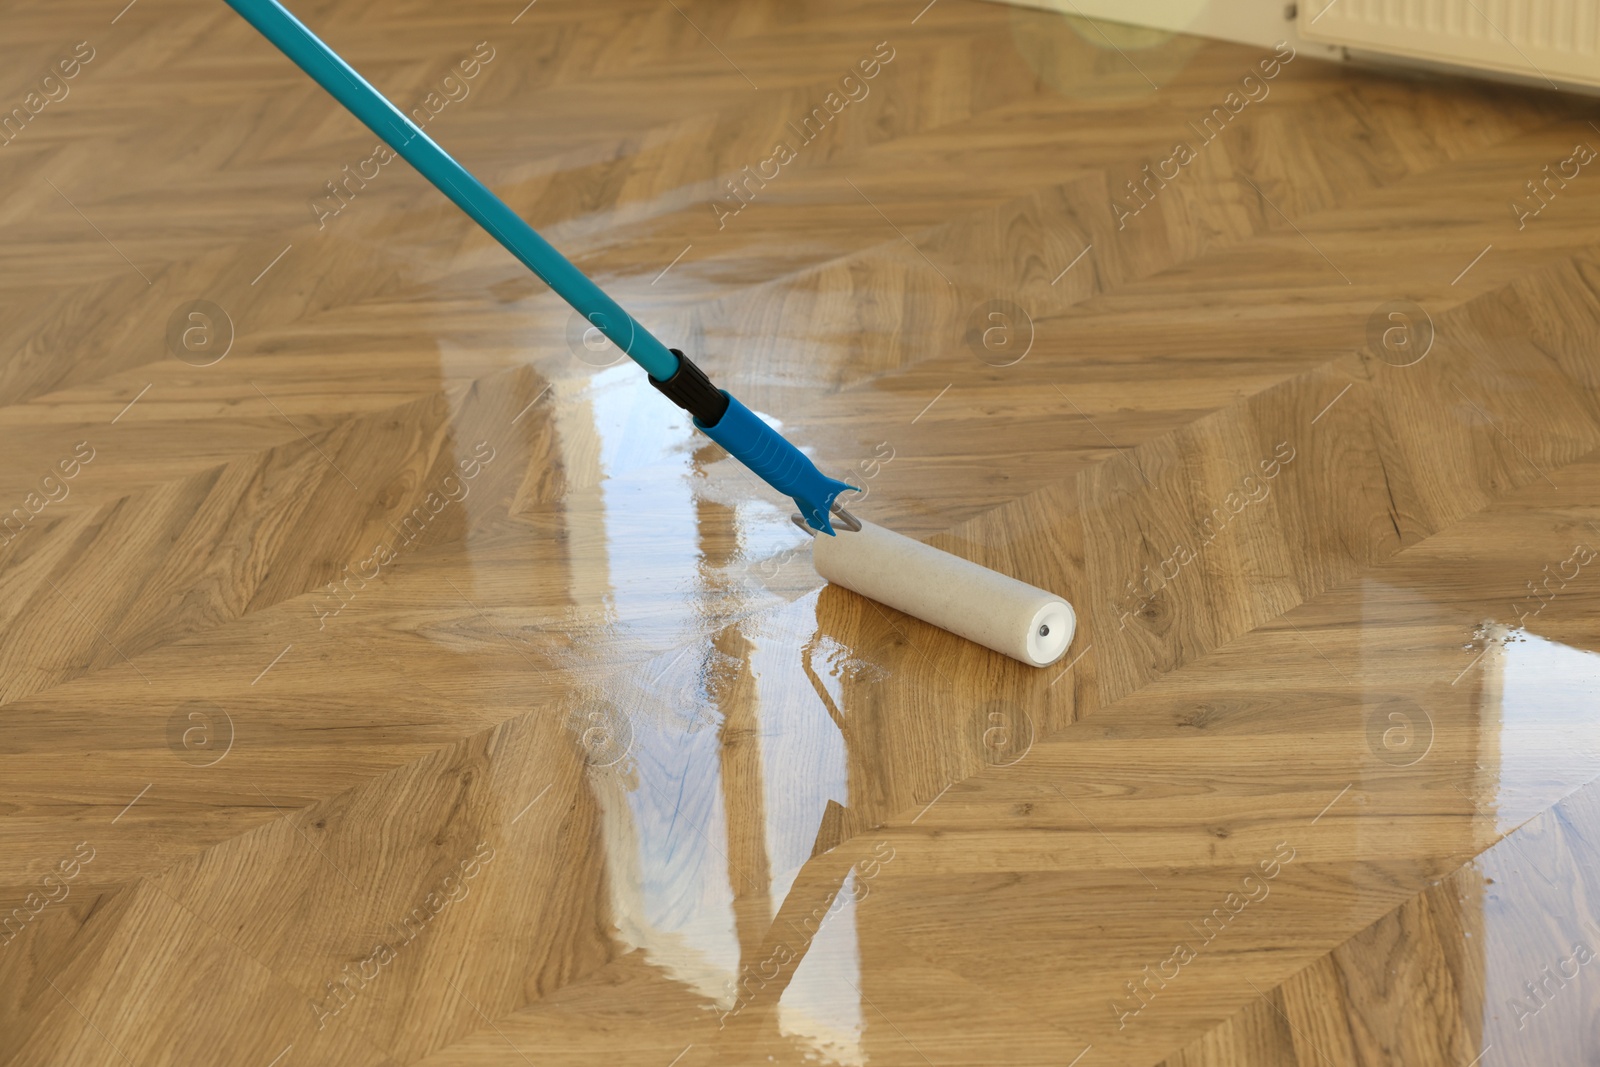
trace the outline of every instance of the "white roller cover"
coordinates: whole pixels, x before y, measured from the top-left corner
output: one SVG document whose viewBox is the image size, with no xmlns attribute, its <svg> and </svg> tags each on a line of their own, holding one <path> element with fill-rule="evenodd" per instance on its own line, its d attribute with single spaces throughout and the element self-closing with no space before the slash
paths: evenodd
<svg viewBox="0 0 1600 1067">
<path fill-rule="evenodd" d="M 1068 602 L 1053 594 L 862 520 L 862 530 L 852 531 L 835 522 L 836 535 L 818 534 L 813 538 L 813 562 L 818 573 L 829 581 L 1028 664 L 1042 668 L 1060 659 L 1069 647 L 1075 630 L 1075 613 Z"/>
</svg>

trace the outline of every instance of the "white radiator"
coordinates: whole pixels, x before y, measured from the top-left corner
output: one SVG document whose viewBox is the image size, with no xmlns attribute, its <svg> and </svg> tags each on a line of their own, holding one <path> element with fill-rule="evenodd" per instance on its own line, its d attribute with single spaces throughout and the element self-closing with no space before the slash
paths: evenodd
<svg viewBox="0 0 1600 1067">
<path fill-rule="evenodd" d="M 1539 85 L 1600 90 L 1600 0 L 1132 0 L 1130 0 L 998 0 L 1003 3 L 1054 10 L 1069 16 L 1086 16 L 1101 28 L 1081 31 L 1089 44 L 1111 48 L 1104 22 L 1224 39 L 1270 49 L 1286 38 L 1298 53 L 1329 59 L 1388 56 L 1400 62 L 1505 76 Z M 1132 51 L 1150 44 L 1120 36 L 1116 46 Z"/>
<path fill-rule="evenodd" d="M 1600 0 L 1331 0 L 1300 0 L 1296 28 L 1304 39 L 1370 52 L 1523 76 L 1543 83 L 1600 86 Z"/>
</svg>

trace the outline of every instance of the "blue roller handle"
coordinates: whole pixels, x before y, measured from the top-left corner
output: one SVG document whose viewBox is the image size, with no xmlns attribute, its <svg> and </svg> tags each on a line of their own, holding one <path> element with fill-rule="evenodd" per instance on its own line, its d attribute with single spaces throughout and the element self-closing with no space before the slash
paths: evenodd
<svg viewBox="0 0 1600 1067">
<path fill-rule="evenodd" d="M 813 529 L 833 535 L 828 511 L 835 496 L 847 489 L 857 488 L 823 475 L 807 457 L 735 398 L 723 390 L 729 402 L 728 408 L 714 426 L 707 426 L 695 419 L 696 426 L 770 485 L 794 499 L 803 517 Z"/>
<path fill-rule="evenodd" d="M 233 9 L 360 120 L 659 382 L 668 380 L 678 372 L 679 358 L 552 246 L 276 0 L 225 0 Z M 803 453 L 730 397 L 729 411 L 713 428 L 695 424 L 777 490 L 794 498 L 807 522 L 815 529 L 833 534 L 827 513 L 836 495 L 852 486 L 823 475 Z"/>
</svg>

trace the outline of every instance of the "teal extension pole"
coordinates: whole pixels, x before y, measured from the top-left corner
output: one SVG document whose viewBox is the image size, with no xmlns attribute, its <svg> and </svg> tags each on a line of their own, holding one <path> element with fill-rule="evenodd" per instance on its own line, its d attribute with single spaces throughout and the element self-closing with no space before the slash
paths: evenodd
<svg viewBox="0 0 1600 1067">
<path fill-rule="evenodd" d="M 589 279 L 276 0 L 225 0 L 235 11 L 475 221 L 646 371 L 653 386 L 694 417 L 694 424 L 781 493 L 792 497 L 811 528 L 833 534 L 828 512 L 836 496 L 851 485 L 824 476 L 806 456 L 727 392 L 716 388 L 690 359 L 665 345 Z"/>
</svg>

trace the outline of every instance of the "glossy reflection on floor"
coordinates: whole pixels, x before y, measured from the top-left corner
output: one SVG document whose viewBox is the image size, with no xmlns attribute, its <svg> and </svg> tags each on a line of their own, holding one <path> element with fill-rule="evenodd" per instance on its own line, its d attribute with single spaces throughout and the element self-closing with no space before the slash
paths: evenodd
<svg viewBox="0 0 1600 1067">
<path fill-rule="evenodd" d="M 327 221 L 304 203 L 373 141 L 226 9 L 144 0 L 120 13 L 61 3 L 0 14 L 0 52 L 25 70 L 88 35 L 101 56 L 1 154 L 0 500 L 32 516 L 0 534 L 0 1064 L 707 1065 L 1453 1067 L 1600 1062 L 1595 971 L 1600 501 L 1600 188 L 1577 178 L 1520 229 L 1505 198 L 1593 133 L 1588 104 L 1560 94 L 1338 66 L 1301 54 L 1131 220 L 1110 201 L 1263 60 L 1264 51 L 968 0 L 794 4 L 308 6 L 303 15 L 401 99 L 484 40 L 496 51 L 464 101 L 428 129 L 636 314 L 834 472 L 859 481 L 861 515 L 1070 597 L 1081 627 L 1065 660 L 1035 671 L 819 581 L 789 509 L 660 399 L 629 361 L 573 332 L 573 314 L 416 176 L 392 171 Z M 895 59 L 724 226 L 711 204 L 880 41 Z M 173 348 L 166 331 L 204 298 L 235 334 L 224 359 Z M 1396 306 L 1429 333 L 1403 352 L 1383 342 Z M 39 482 L 85 442 L 93 451 L 63 493 Z"/>
</svg>

